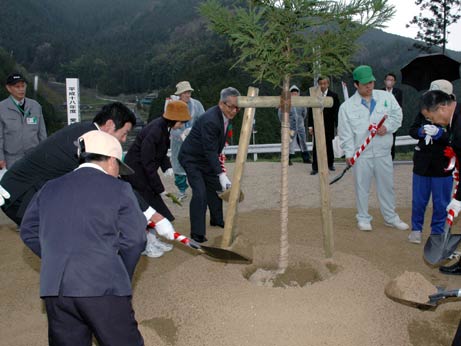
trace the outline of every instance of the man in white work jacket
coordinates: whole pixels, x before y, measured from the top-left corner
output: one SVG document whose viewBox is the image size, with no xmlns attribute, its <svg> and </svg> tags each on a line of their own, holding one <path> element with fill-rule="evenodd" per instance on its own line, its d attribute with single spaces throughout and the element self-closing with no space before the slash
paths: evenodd
<svg viewBox="0 0 461 346">
<path fill-rule="evenodd" d="M 395 98 L 391 93 L 379 90 L 374 90 L 375 79 L 371 67 L 362 64 L 353 71 L 354 84 L 357 90 L 355 94 L 342 104 L 339 111 L 338 131 L 342 149 L 344 150 L 347 164 L 351 165 L 353 156 L 370 134 L 374 127 L 376 135 L 367 146 L 355 163 L 353 169 L 356 198 L 358 228 L 363 231 L 372 231 L 372 217 L 368 212 L 368 205 L 369 195 L 372 178 L 375 177 L 377 194 L 381 212 L 386 225 L 400 230 L 406 230 L 410 227 L 401 220 L 395 210 L 395 199 L 393 187 L 393 166 L 391 154 L 393 139 L 392 135 L 401 126 L 402 118 L 402 110 Z M 385 114 L 387 118 L 381 127 L 375 128 Z"/>
<path fill-rule="evenodd" d="M 9 168 L 18 160 L 24 156 L 28 151 L 36 146 L 47 137 L 46 129 L 44 119 L 42 112 L 42 108 L 38 102 L 26 97 L 27 84 L 25 79 L 20 73 L 12 73 L 7 77 L 6 84 L 6 88 L 11 96 L 0 102 L 0 169 Z"/>
</svg>

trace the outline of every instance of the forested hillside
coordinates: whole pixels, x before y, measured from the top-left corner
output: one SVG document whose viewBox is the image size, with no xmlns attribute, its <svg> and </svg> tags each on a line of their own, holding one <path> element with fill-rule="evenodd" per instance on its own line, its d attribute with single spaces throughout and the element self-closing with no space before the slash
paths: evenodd
<svg viewBox="0 0 461 346">
<path fill-rule="evenodd" d="M 29 71 L 37 73 L 43 78 L 54 78 L 61 82 L 67 77 L 79 77 L 82 86 L 96 89 L 100 93 L 108 95 L 129 94 L 145 94 L 153 90 L 159 90 L 159 100 L 153 104 L 150 113 L 152 117 L 161 115 L 164 97 L 173 93 L 176 82 L 189 79 L 195 90 L 193 97 L 200 99 L 206 108 L 216 103 L 220 89 L 232 84 L 245 94 L 248 86 L 253 85 L 252 79 L 237 67 L 230 69 L 236 60 L 235 52 L 229 47 L 224 39 L 210 32 L 196 9 L 201 0 L 76 0 L 69 2 L 58 0 L 17 0 L 3 2 L 2 13 L 0 44 L 5 50 L 4 55 L 15 60 Z M 377 80 L 377 87 L 381 87 L 384 74 L 390 70 L 399 76 L 399 69 L 420 53 L 413 46 L 414 40 L 385 33 L 379 30 L 371 30 L 359 40 L 362 47 L 354 59 L 355 64 L 369 64 L 373 66 Z M 275 142 L 280 140 L 279 124 L 274 109 L 258 110 L 256 115 L 257 139 L 259 143 Z M 419 94 L 412 87 L 402 86 L 404 93 L 404 126 L 399 133 L 406 133 L 416 111 Z M 341 94 L 340 79 L 346 80 L 351 94 L 354 90 L 349 71 L 341 78 L 333 78 L 332 89 Z M 255 85 L 260 87 L 260 95 L 279 94 L 281 89 L 263 85 Z M 293 81 L 305 91 L 314 83 L 311 79 Z M 448 52 L 453 57 L 461 61 L 461 53 Z M 2 65 L 1 71 L 7 71 L 11 65 Z M 235 128 L 238 135 L 239 126 L 238 121 Z M 461 90 L 457 81 L 456 90 Z"/>
</svg>

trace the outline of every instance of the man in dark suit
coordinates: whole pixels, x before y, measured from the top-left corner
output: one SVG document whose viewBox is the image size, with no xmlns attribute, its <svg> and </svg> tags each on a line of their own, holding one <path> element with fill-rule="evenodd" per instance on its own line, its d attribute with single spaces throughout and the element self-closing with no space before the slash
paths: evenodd
<svg viewBox="0 0 461 346">
<path fill-rule="evenodd" d="M 134 172 L 122 162 L 122 148 L 117 139 L 111 135 L 102 131 L 94 130 L 86 133 L 78 139 L 80 164 L 76 170 L 48 182 L 33 197 L 27 209 L 20 227 L 20 235 L 25 244 L 41 259 L 40 286 L 40 295 L 44 300 L 48 318 L 49 345 L 60 345 L 91 346 L 93 334 L 100 345 L 145 345 L 137 327 L 131 302 L 132 296 L 131 280 L 146 240 L 145 228 L 146 220 L 138 205 L 130 184 L 116 178 L 120 175 Z"/>
<path fill-rule="evenodd" d="M 13 165 L 5 174 L 1 180 L 0 193 L 0 205 L 5 214 L 19 226 L 25 211 L 30 201 L 34 195 L 47 181 L 61 176 L 74 170 L 78 165 L 78 158 L 76 154 L 75 143 L 78 137 L 89 131 L 98 129 L 112 135 L 122 143 L 126 141 L 128 133 L 136 123 L 136 117 L 126 106 L 119 102 L 115 102 L 103 106 L 91 122 L 76 123 L 59 130 L 42 142 Z M 141 196 L 137 194 L 139 204 L 147 219 L 155 223 L 157 232 L 171 239 L 174 230 L 170 222 L 146 203 Z"/>
<path fill-rule="evenodd" d="M 401 89 L 397 88 L 394 87 L 394 86 L 396 82 L 396 75 L 392 73 L 387 73 L 385 76 L 384 81 L 385 87 L 381 90 L 384 90 L 392 93 L 396 99 L 398 103 L 402 109 L 403 111 L 403 94 Z M 395 157 L 395 148 L 396 132 L 394 132 L 393 135 L 393 144 L 391 150 L 391 154 L 393 161 Z"/>
<path fill-rule="evenodd" d="M 231 187 L 231 183 L 226 174 L 222 169 L 218 156 L 224 148 L 229 123 L 238 113 L 240 109 L 237 105 L 237 97 L 241 95 L 235 88 L 229 87 L 221 90 L 219 104 L 207 110 L 194 124 L 190 133 L 182 145 L 178 158 L 180 163 L 185 170 L 193 193 L 190 206 L 191 238 L 198 242 L 206 242 L 206 209 L 208 204 L 210 211 L 210 224 L 224 227 L 222 207 L 222 200 L 217 196 L 217 191 L 225 190 Z"/>
<path fill-rule="evenodd" d="M 338 119 L 338 112 L 340 104 L 339 99 L 337 94 L 329 90 L 330 81 L 328 77 L 318 77 L 318 83 L 323 97 L 329 96 L 333 98 L 333 106 L 330 108 L 324 108 L 323 111 L 326 145 L 327 152 L 328 166 L 331 171 L 335 171 L 334 162 L 333 141 L 335 134 L 335 128 L 337 127 Z M 311 175 L 314 175 L 318 173 L 318 166 L 316 148 L 315 137 L 314 137 L 312 168 Z M 309 128 L 309 133 L 312 137 L 314 134 L 314 125 L 312 109 L 309 107 L 309 116 L 308 120 Z"/>
</svg>

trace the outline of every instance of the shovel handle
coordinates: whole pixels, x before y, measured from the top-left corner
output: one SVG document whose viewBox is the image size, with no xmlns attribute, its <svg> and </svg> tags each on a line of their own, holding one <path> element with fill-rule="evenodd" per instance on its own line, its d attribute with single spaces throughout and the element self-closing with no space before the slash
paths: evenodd
<svg viewBox="0 0 461 346">
<path fill-rule="evenodd" d="M 441 300 L 452 297 L 460 297 L 461 295 L 461 289 L 458 289 L 456 290 L 442 291 L 435 294 L 430 295 L 429 298 L 430 303 L 437 303 Z"/>
<path fill-rule="evenodd" d="M 195 249 L 201 250 L 201 249 L 200 245 L 189 238 L 179 233 L 175 232 L 174 235 L 174 240 L 175 240 L 184 244 L 185 245 Z"/>
</svg>

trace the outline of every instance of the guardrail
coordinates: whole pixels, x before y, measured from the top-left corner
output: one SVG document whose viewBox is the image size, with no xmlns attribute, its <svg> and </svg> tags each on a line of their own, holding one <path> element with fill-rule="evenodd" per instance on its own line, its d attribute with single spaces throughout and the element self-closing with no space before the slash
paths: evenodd
<svg viewBox="0 0 461 346">
<path fill-rule="evenodd" d="M 273 144 L 261 144 L 249 145 L 248 153 L 251 154 L 276 153 L 281 153 L 281 143 L 275 143 Z M 411 136 L 408 135 L 404 136 L 396 136 L 396 146 L 416 145 L 419 141 L 414 139 Z M 224 148 L 224 153 L 226 154 L 233 155 L 237 154 L 238 145 L 231 145 Z M 312 151 L 313 146 L 312 142 L 307 142 L 308 151 Z M 298 147 L 295 151 L 299 151 Z"/>
</svg>

